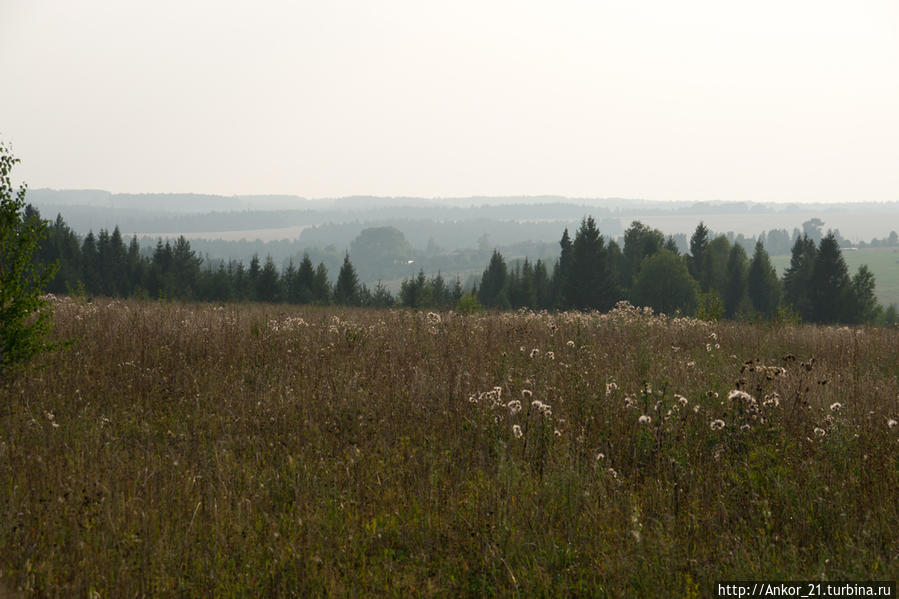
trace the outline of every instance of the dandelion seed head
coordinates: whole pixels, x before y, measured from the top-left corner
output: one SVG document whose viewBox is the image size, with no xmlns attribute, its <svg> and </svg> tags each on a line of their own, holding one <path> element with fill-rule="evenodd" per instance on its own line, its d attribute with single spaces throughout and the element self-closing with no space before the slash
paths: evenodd
<svg viewBox="0 0 899 599">
<path fill-rule="evenodd" d="M 651 422 L 651 417 L 647 415 L 643 414 L 645 415 L 641 415 L 638 419 L 639 424 L 650 424 Z"/>
</svg>

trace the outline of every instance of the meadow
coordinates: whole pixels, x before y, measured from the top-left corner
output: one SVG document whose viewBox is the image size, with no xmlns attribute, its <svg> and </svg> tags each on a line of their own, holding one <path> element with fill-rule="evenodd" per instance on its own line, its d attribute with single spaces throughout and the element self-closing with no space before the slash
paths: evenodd
<svg viewBox="0 0 899 599">
<path fill-rule="evenodd" d="M 899 330 L 750 324 L 663 317 L 622 304 L 610 313 L 438 313 L 257 305 L 209 305 L 55 298 L 56 336 L 73 343 L 39 359 L 0 390 L 0 595 L 50 597 L 212 596 L 709 596 L 717 579 L 897 580 L 899 564 Z"/>
</svg>

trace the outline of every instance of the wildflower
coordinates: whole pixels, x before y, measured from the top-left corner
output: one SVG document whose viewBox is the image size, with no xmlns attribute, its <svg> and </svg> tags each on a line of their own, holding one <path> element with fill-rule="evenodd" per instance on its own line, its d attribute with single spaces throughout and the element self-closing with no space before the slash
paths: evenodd
<svg viewBox="0 0 899 599">
<path fill-rule="evenodd" d="M 520 425 L 515 424 L 512 428 L 513 434 L 515 438 L 520 439 L 523 435 L 522 429 L 521 429 Z"/>
<path fill-rule="evenodd" d="M 605 454 L 601 452 L 600 452 L 596 454 L 595 459 L 598 461 L 605 459 Z"/>
<path fill-rule="evenodd" d="M 523 389 L 522 392 L 522 396 L 527 399 L 528 397 L 529 399 L 532 395 L 532 391 L 527 389 Z"/>
<path fill-rule="evenodd" d="M 728 400 L 732 401 L 736 401 L 738 400 L 748 404 L 752 404 L 755 403 L 755 398 L 743 391 L 739 390 L 731 390 L 728 395 Z"/>
<path fill-rule="evenodd" d="M 824 429 L 823 429 L 819 427 L 815 427 L 814 430 L 814 434 L 818 436 L 822 436 L 822 437 L 826 434 Z"/>
<path fill-rule="evenodd" d="M 897 426 L 897 421 L 894 419 L 888 419 L 887 424 L 888 428 L 892 429 Z"/>
<path fill-rule="evenodd" d="M 508 409 L 509 409 L 511 414 L 514 415 L 518 413 L 522 410 L 522 403 L 518 400 L 511 400 L 507 405 Z"/>
<path fill-rule="evenodd" d="M 748 424 L 744 424 L 740 427 L 740 431 L 742 432 L 746 432 L 750 430 L 751 430 L 751 426 L 747 423 Z"/>
<path fill-rule="evenodd" d="M 606 396 L 610 395 L 612 391 L 617 390 L 618 388 L 618 384 L 613 381 L 606 384 Z"/>
<path fill-rule="evenodd" d="M 607 473 L 613 478 L 617 479 L 618 475 L 617 471 L 615 471 L 615 469 L 611 467 L 607 469 Z"/>
<path fill-rule="evenodd" d="M 681 406 L 686 407 L 688 403 L 688 402 L 687 398 L 681 395 L 675 394 L 674 398 Z"/>
<path fill-rule="evenodd" d="M 554 430 L 554 435 L 558 437 L 561 437 L 561 431 L 557 429 Z"/>
<path fill-rule="evenodd" d="M 694 413 L 699 413 L 699 412 L 701 408 L 699 405 L 694 405 L 693 409 Z"/>
<path fill-rule="evenodd" d="M 540 351 L 538 348 L 534 348 L 530 353 L 530 358 L 534 359 L 535 358 L 538 356 L 539 356 Z"/>
<path fill-rule="evenodd" d="M 552 351 L 548 351 L 546 355 L 549 360 L 554 360 L 554 352 Z"/>
<path fill-rule="evenodd" d="M 569 340 L 566 345 L 571 348 L 573 348 L 575 347 L 575 343 L 573 340 Z"/>
<path fill-rule="evenodd" d="M 651 422 L 651 417 L 647 415 L 644 414 L 639 417 L 638 422 L 641 424 L 650 424 Z"/>
<path fill-rule="evenodd" d="M 715 431 L 718 430 L 723 429 L 725 425 L 724 421 L 720 419 L 716 419 L 716 420 L 711 421 L 710 426 L 711 430 Z"/>
<path fill-rule="evenodd" d="M 549 418 L 552 414 L 551 407 L 549 404 L 542 403 L 539 408 L 541 414 Z"/>
<path fill-rule="evenodd" d="M 685 364 L 688 368 L 692 368 L 695 367 L 695 361 L 689 361 Z"/>
<path fill-rule="evenodd" d="M 842 404 L 838 402 L 834 403 L 830 405 L 830 410 L 834 412 L 837 412 L 841 410 L 842 406 Z"/>
</svg>

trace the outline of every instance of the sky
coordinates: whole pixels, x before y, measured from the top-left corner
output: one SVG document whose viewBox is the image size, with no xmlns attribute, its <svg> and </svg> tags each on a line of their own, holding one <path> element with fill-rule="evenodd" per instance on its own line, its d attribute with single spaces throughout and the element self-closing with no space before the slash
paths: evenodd
<svg viewBox="0 0 899 599">
<path fill-rule="evenodd" d="M 21 161 L 14 174 L 33 188 L 103 189 L 115 192 L 184 192 L 218 194 L 294 194 L 310 198 L 356 195 L 450 197 L 552 194 L 579 198 L 620 197 L 664 201 L 838 202 L 899 200 L 899 3 L 894 0 L 594 0 L 590 1 L 398 0 L 259 1 L 125 0 L 0 0 L 0 137 Z"/>
</svg>

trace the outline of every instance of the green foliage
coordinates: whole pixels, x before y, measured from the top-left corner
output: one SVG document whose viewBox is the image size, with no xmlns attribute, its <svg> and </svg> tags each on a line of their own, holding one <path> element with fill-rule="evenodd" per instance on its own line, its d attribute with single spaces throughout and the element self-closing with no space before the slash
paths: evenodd
<svg viewBox="0 0 899 599">
<path fill-rule="evenodd" d="M 710 321 L 714 322 L 719 320 L 725 315 L 726 311 L 725 304 L 716 292 L 710 291 L 711 292 L 699 294 L 696 312 L 696 317 L 701 320 Z"/>
<path fill-rule="evenodd" d="M 502 309 L 510 307 L 508 296 L 508 269 L 504 259 L 498 251 L 494 250 L 489 264 L 482 277 L 478 294 L 478 298 L 481 304 L 488 308 Z"/>
<path fill-rule="evenodd" d="M 463 295 L 460 299 L 456 307 L 456 311 L 461 314 L 470 315 L 481 311 L 481 306 L 478 301 L 477 296 L 473 293 L 470 292 Z"/>
<path fill-rule="evenodd" d="M 700 222 L 690 240 L 690 254 L 687 258 L 687 263 L 689 272 L 700 285 L 702 292 L 708 291 L 709 285 L 707 263 L 707 252 L 709 240 L 709 231 L 702 221 Z"/>
<path fill-rule="evenodd" d="M 780 284 L 774 268 L 771 264 L 769 257 L 760 240 L 756 245 L 754 253 L 748 269 L 747 278 L 748 294 L 754 309 L 767 318 L 774 316 L 780 303 Z"/>
<path fill-rule="evenodd" d="M 809 282 L 809 295 L 812 305 L 812 321 L 822 323 L 851 322 L 852 297 L 851 281 L 837 241 L 834 234 L 830 233 L 821 239 Z"/>
<path fill-rule="evenodd" d="M 358 278 L 354 268 L 349 259 L 349 255 L 346 254 L 334 288 L 334 301 L 339 305 L 351 305 L 355 306 L 360 305 L 359 286 Z"/>
<path fill-rule="evenodd" d="M 602 311 L 610 309 L 620 297 L 613 274 L 611 262 L 602 237 L 592 216 L 584 218 L 572 244 L 570 271 L 567 275 L 565 295 L 568 307 L 579 309 L 593 309 Z"/>
<path fill-rule="evenodd" d="M 748 262 L 745 250 L 738 244 L 734 244 L 728 257 L 726 281 L 723 293 L 723 301 L 724 315 L 728 318 L 735 318 L 742 304 L 747 299 L 747 280 Z"/>
<path fill-rule="evenodd" d="M 662 249 L 654 255 L 644 259 L 632 293 L 632 299 L 636 305 L 650 306 L 658 312 L 669 314 L 677 312 L 690 315 L 694 313 L 698 304 L 699 286 L 690 274 L 683 259 L 666 249 Z"/>
<path fill-rule="evenodd" d="M 804 320 L 811 320 L 813 316 L 809 285 L 817 252 L 815 242 L 806 235 L 796 239 L 791 251 L 790 265 L 784 275 L 783 282 L 785 299 Z"/>
<path fill-rule="evenodd" d="M 55 273 L 57 265 L 37 266 L 34 260 L 41 240 L 45 237 L 48 223 L 40 219 L 37 211 L 25 209 L 26 186 L 22 185 L 16 192 L 11 183 L 11 173 L 13 166 L 19 162 L 4 145 L 0 144 L 0 376 L 5 376 L 13 369 L 36 355 L 52 348 L 53 344 L 47 339 L 52 327 L 52 312 L 47 301 L 42 298 L 42 293 Z"/>
<path fill-rule="evenodd" d="M 654 254 L 665 246 L 665 239 L 663 233 L 638 221 L 634 221 L 624 234 L 623 265 L 624 272 L 620 273 L 620 280 L 626 290 L 631 288 L 639 272 L 639 268 L 645 258 Z"/>
</svg>

